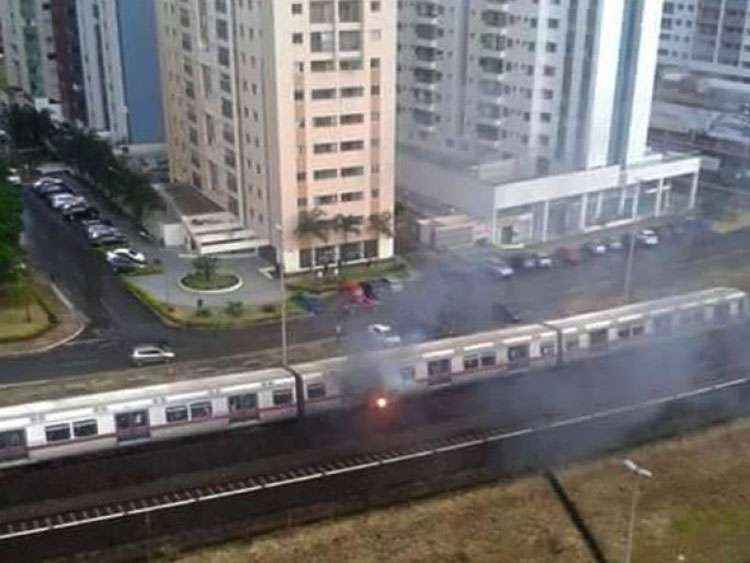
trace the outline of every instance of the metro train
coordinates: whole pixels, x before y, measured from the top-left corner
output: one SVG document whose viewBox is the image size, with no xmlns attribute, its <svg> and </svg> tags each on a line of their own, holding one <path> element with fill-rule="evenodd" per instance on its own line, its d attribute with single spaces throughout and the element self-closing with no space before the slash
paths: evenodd
<svg viewBox="0 0 750 563">
<path fill-rule="evenodd" d="M 576 316 L 348 356 L 288 366 L 193 379 L 157 385 L 29 403 L 0 408 L 0 468 L 32 463 L 206 432 L 216 432 L 243 426 L 269 424 L 323 412 L 372 404 L 373 408 L 386 409 L 392 400 L 448 387 L 572 362 L 626 346 L 644 346 L 656 340 L 692 335 L 748 321 L 748 295 L 732 288 L 715 288 Z"/>
</svg>

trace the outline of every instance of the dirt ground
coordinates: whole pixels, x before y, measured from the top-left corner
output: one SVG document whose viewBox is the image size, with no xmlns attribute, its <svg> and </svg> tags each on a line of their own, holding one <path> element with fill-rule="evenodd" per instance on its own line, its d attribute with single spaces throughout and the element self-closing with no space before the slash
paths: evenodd
<svg viewBox="0 0 750 563">
<path fill-rule="evenodd" d="M 384 561 L 477 562 L 579 562 L 592 560 L 585 545 L 545 480 L 537 476 L 506 483 L 501 483 L 355 516 L 299 527 L 178 557 L 181 563 Z M 680 439 L 649 445 L 620 456 L 559 471 L 559 477 L 602 547 L 608 561 L 623 561 L 629 510 L 635 479 L 621 465 L 623 457 L 630 457 L 654 473 L 653 479 L 642 482 L 635 537 L 633 560 L 639 563 L 685 562 L 690 563 L 747 563 L 750 556 L 750 419 Z"/>
</svg>

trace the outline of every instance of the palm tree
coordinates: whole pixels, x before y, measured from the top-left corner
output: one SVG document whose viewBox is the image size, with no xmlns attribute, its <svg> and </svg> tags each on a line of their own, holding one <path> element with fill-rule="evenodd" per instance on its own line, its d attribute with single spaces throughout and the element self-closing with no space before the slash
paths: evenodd
<svg viewBox="0 0 750 563">
<path fill-rule="evenodd" d="M 334 230 L 342 233 L 344 240 L 344 247 L 348 246 L 348 240 L 349 234 L 360 234 L 361 230 L 360 223 L 361 225 L 361 220 L 358 216 L 339 214 L 334 218 Z M 339 253 L 339 267 L 343 261 L 341 253 Z"/>
<path fill-rule="evenodd" d="M 379 234 L 389 237 L 393 237 L 393 216 L 391 212 L 385 211 L 387 212 L 376 213 L 369 216 L 369 225 L 372 230 Z"/>
<path fill-rule="evenodd" d="M 305 210 L 300 212 L 298 218 L 298 224 L 295 232 L 299 238 L 305 238 L 313 236 L 327 243 L 329 236 L 329 230 L 331 226 L 330 222 L 324 219 L 326 215 L 324 211 L 319 208 L 314 208 L 309 211 Z"/>
</svg>

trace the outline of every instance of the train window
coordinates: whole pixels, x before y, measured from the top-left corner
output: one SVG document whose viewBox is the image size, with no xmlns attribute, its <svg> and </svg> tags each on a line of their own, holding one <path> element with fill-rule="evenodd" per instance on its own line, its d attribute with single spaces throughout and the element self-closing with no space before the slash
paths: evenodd
<svg viewBox="0 0 750 563">
<path fill-rule="evenodd" d="M 468 370 L 477 369 L 480 363 L 479 355 L 471 355 L 469 356 L 465 356 L 463 361 L 464 365 L 464 370 Z"/>
<path fill-rule="evenodd" d="M 497 362 L 496 359 L 496 354 L 493 352 L 489 353 L 486 353 L 481 356 L 481 366 L 486 367 L 495 366 Z"/>
<path fill-rule="evenodd" d="M 98 428 L 97 421 L 92 419 L 93 420 L 86 420 L 82 421 L 74 422 L 73 427 L 74 438 L 82 438 L 98 434 Z"/>
<path fill-rule="evenodd" d="M 556 345 L 552 342 L 542 342 L 540 346 L 540 355 L 543 357 L 547 357 L 555 355 L 555 351 Z"/>
<path fill-rule="evenodd" d="M 570 351 L 578 349 L 580 344 L 578 336 L 571 336 L 566 338 L 565 345 L 565 350 Z"/>
<path fill-rule="evenodd" d="M 630 337 L 631 335 L 631 331 L 630 327 L 622 327 L 624 328 L 619 328 L 617 332 L 619 340 L 620 339 L 626 339 Z"/>
<path fill-rule="evenodd" d="M 210 418 L 212 413 L 212 407 L 210 402 L 201 402 L 197 403 L 190 404 L 190 414 L 191 420 L 207 418 Z"/>
<path fill-rule="evenodd" d="M 401 367 L 399 371 L 403 383 L 409 383 L 414 381 L 415 375 L 415 368 L 410 366 L 406 367 Z"/>
<path fill-rule="evenodd" d="M 133 412 L 117 414 L 115 418 L 116 424 L 116 428 L 119 430 L 124 430 L 149 426 L 148 425 L 148 415 L 147 411 L 136 411 L 138 412 Z"/>
<path fill-rule="evenodd" d="M 292 402 L 292 389 L 284 389 L 282 390 L 275 390 L 273 393 L 273 404 L 276 406 L 291 404 Z"/>
<path fill-rule="evenodd" d="M 589 333 L 590 341 L 591 346 L 599 346 L 606 345 L 608 341 L 608 329 L 603 329 L 601 330 L 596 330 Z"/>
<path fill-rule="evenodd" d="M 258 405 L 258 401 L 257 394 L 253 393 L 249 394 L 246 394 L 229 397 L 229 407 L 230 411 L 248 411 L 257 409 Z"/>
<path fill-rule="evenodd" d="M 321 383 L 316 383 L 314 384 L 308 384 L 307 390 L 308 398 L 312 399 L 325 397 L 326 391 L 325 384 Z"/>
<path fill-rule="evenodd" d="M 25 432 L 22 430 L 14 430 L 10 431 L 0 432 L 0 449 L 16 448 L 21 447 L 25 447 Z"/>
<path fill-rule="evenodd" d="M 69 440 L 71 436 L 70 424 L 58 424 L 45 427 L 45 431 L 46 437 L 47 442 L 56 442 L 60 441 Z"/>
<path fill-rule="evenodd" d="M 510 362 L 517 361 L 527 359 L 529 356 L 529 345 L 522 345 L 518 346 L 508 347 L 508 358 Z"/>
<path fill-rule="evenodd" d="M 636 337 L 638 336 L 642 336 L 645 332 L 645 327 L 642 325 L 637 325 L 632 327 L 632 336 Z"/>
<path fill-rule="evenodd" d="M 451 364 L 450 359 L 442 359 L 428 362 L 428 376 L 450 373 L 451 369 Z"/>
<path fill-rule="evenodd" d="M 167 422 L 172 423 L 187 421 L 188 419 L 188 410 L 186 406 L 175 406 L 171 407 L 167 407 L 165 411 L 166 417 Z"/>
</svg>

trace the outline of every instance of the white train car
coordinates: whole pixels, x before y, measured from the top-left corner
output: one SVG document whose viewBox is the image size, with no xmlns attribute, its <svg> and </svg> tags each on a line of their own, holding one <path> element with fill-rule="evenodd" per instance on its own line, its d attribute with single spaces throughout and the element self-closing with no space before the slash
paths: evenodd
<svg viewBox="0 0 750 563">
<path fill-rule="evenodd" d="M 731 288 L 713 288 L 647 302 L 637 303 L 602 311 L 549 321 L 545 325 L 559 331 L 562 343 L 562 355 L 565 361 L 605 353 L 610 349 L 630 345 L 639 345 L 660 339 L 699 333 L 711 328 L 725 326 L 746 321 L 748 317 L 747 293 Z"/>
<path fill-rule="evenodd" d="M 272 422 L 297 417 L 297 393 L 294 375 L 283 369 L 275 368 L 265 370 L 189 380 L 166 384 L 73 397 L 0 408 L 0 466 L 15 465 L 92 452 L 154 440 L 165 440 L 193 434 L 224 430 L 231 427 Z"/>
</svg>

